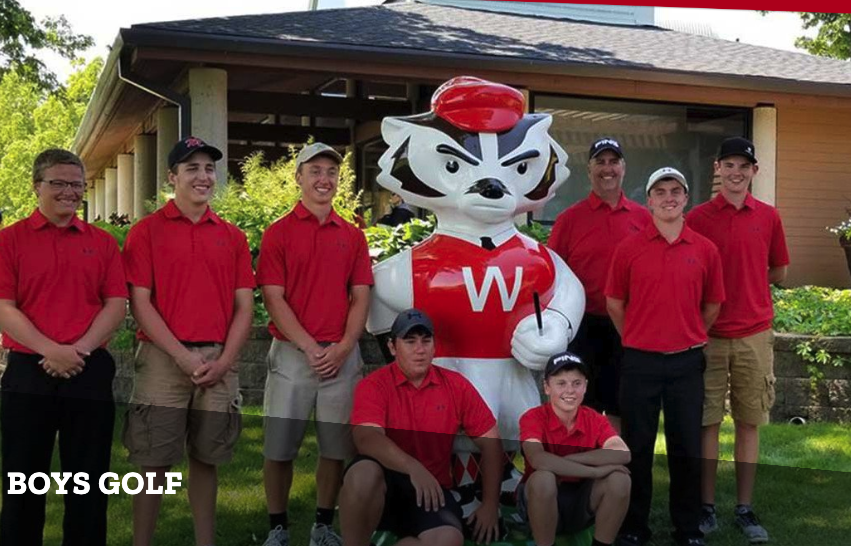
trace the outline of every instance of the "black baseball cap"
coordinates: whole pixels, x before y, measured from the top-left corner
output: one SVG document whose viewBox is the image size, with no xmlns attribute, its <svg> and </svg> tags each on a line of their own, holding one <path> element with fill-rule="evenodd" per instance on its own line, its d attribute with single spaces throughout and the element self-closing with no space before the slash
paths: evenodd
<svg viewBox="0 0 851 546">
<path fill-rule="evenodd" d="M 724 140 L 720 146 L 716 159 L 719 161 L 727 157 L 734 156 L 742 156 L 748 159 L 751 163 L 756 164 L 757 160 L 755 156 L 755 148 L 753 142 L 743 137 L 733 137 Z"/>
<path fill-rule="evenodd" d="M 604 151 L 608 150 L 612 151 L 622 159 L 624 156 L 622 149 L 618 141 L 610 137 L 603 137 L 594 142 L 589 149 L 589 160 L 592 159 Z"/>
<path fill-rule="evenodd" d="M 589 373 L 588 368 L 579 356 L 572 352 L 568 351 L 564 351 L 556 354 L 550 357 L 545 367 L 544 376 L 545 380 L 557 373 L 564 370 L 577 370 L 588 379 Z"/>
<path fill-rule="evenodd" d="M 428 316 L 418 309 L 411 308 L 398 314 L 391 327 L 390 334 L 392 339 L 404 337 L 415 327 L 420 327 L 426 330 L 428 334 L 433 336 L 434 332 L 433 324 Z"/>
<path fill-rule="evenodd" d="M 208 144 L 201 139 L 193 136 L 188 136 L 177 142 L 173 147 L 168 156 L 168 162 L 170 170 L 177 164 L 183 162 L 193 154 L 197 152 L 202 152 L 206 153 L 215 161 L 220 160 L 223 156 L 222 152 L 217 148 Z"/>
</svg>

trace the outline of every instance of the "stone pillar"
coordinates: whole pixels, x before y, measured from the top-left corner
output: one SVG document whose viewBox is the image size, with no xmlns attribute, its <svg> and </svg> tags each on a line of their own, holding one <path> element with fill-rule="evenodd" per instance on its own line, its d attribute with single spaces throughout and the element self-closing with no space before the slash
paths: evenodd
<svg viewBox="0 0 851 546">
<path fill-rule="evenodd" d="M 228 129 L 227 72 L 221 69 L 205 68 L 192 68 L 189 72 L 189 93 L 191 100 L 191 107 L 192 121 L 191 134 L 220 149 L 224 155 L 217 165 L 217 179 L 219 186 L 227 183 L 228 167 Z"/>
<path fill-rule="evenodd" d="M 179 124 L 178 109 L 174 107 L 163 107 L 157 113 L 156 156 L 156 185 L 155 192 L 157 199 L 158 205 L 161 205 L 160 200 L 161 193 L 168 184 L 168 155 L 170 151 L 179 138 Z"/>
<path fill-rule="evenodd" d="M 107 221 L 112 214 L 117 211 L 118 202 L 117 197 L 118 173 L 116 168 L 107 168 L 105 171 L 105 194 L 106 198 L 104 220 Z"/>
<path fill-rule="evenodd" d="M 772 105 L 761 105 L 753 109 L 753 140 L 759 167 L 759 171 L 752 184 L 752 194 L 758 199 L 772 205 L 776 205 L 776 192 L 777 132 L 777 109 Z"/>
<path fill-rule="evenodd" d="M 85 220 L 88 222 L 93 222 L 97 213 L 96 196 L 96 180 L 92 180 L 91 183 L 87 182 L 86 198 L 87 204 L 87 214 Z"/>
<path fill-rule="evenodd" d="M 157 193 L 157 136 L 144 134 L 135 136 L 134 143 L 134 181 L 133 220 L 138 219 L 146 215 L 145 202 L 156 197 Z"/>
<path fill-rule="evenodd" d="M 126 215 L 132 220 L 134 208 L 134 159 L 132 154 L 119 154 L 117 158 L 117 211 L 119 215 Z"/>
<path fill-rule="evenodd" d="M 96 216 L 100 218 L 100 220 L 105 221 L 106 219 L 105 213 L 106 209 L 105 178 L 100 178 L 95 181 L 96 186 Z"/>
</svg>

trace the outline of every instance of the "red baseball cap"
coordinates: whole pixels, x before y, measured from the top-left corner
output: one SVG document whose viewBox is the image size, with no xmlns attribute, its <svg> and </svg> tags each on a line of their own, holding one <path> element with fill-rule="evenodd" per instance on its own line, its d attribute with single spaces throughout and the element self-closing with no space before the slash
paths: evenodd
<svg viewBox="0 0 851 546">
<path fill-rule="evenodd" d="M 431 106 L 434 113 L 454 126 L 467 131 L 476 132 L 491 132 L 495 133 L 505 131 L 515 126 L 525 113 L 525 97 L 520 91 L 511 87 L 469 76 L 460 76 L 446 82 L 438 88 L 432 97 Z"/>
</svg>

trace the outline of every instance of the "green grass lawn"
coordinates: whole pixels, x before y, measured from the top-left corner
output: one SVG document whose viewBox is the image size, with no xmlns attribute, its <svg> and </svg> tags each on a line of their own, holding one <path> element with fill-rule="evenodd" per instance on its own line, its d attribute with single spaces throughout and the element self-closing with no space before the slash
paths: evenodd
<svg viewBox="0 0 851 546">
<path fill-rule="evenodd" d="M 800 427 L 778 424 L 765 427 L 762 437 L 762 464 L 759 474 L 756 508 L 771 536 L 771 544 L 778 546 L 820 545 L 847 546 L 851 541 L 851 427 L 831 424 L 810 424 Z M 220 469 L 218 524 L 218 546 L 246 546 L 263 543 L 268 529 L 262 481 L 262 423 L 258 408 L 250 408 L 244 418 L 244 430 L 233 462 Z M 298 462 L 290 507 L 292 545 L 306 545 L 314 511 L 315 491 L 313 477 L 317 448 L 311 433 L 305 440 Z M 732 459 L 732 425 L 727 421 L 722 430 L 722 461 L 719 468 L 718 505 L 721 530 L 709 537 L 709 545 L 742 546 L 747 544 L 732 524 L 732 511 L 735 500 L 734 471 Z M 177 495 L 165 497 L 158 527 L 156 545 L 161 546 L 186 546 L 194 543 L 186 490 L 186 467 L 182 466 L 175 469 L 184 472 L 184 481 Z M 657 457 L 654 485 L 654 507 L 651 517 L 657 546 L 671 544 L 667 502 L 668 483 L 665 457 Z M 109 525 L 110 546 L 125 546 L 131 543 L 131 496 L 122 493 L 110 498 Z M 62 502 L 60 496 L 49 495 L 45 546 L 59 545 L 61 541 Z M 125 450 L 120 442 L 121 418 L 116 426 L 112 468 L 120 476 L 138 470 L 127 463 Z M 657 453 L 664 454 L 664 442 L 661 438 L 657 444 Z"/>
</svg>

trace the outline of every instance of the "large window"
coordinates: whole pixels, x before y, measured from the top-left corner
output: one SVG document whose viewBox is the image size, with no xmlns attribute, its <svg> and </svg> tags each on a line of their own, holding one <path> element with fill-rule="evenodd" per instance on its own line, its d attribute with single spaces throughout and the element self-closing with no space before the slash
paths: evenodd
<svg viewBox="0 0 851 546">
<path fill-rule="evenodd" d="M 696 205 L 709 199 L 712 194 L 714 157 L 721 142 L 725 137 L 748 135 L 750 130 L 750 109 L 576 98 L 560 96 L 535 95 L 533 106 L 536 112 L 552 114 L 553 118 L 552 135 L 567 150 L 569 157 L 570 178 L 559 190 L 556 196 L 543 210 L 535 212 L 534 218 L 545 223 L 552 222 L 562 210 L 587 196 L 590 186 L 587 170 L 588 150 L 593 141 L 603 136 L 611 136 L 619 141 L 624 150 L 626 159 L 626 175 L 624 181 L 624 190 L 628 197 L 640 203 L 645 203 L 644 188 L 649 174 L 663 166 L 676 167 L 687 177 L 691 188 L 689 206 Z"/>
</svg>

